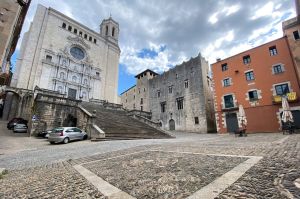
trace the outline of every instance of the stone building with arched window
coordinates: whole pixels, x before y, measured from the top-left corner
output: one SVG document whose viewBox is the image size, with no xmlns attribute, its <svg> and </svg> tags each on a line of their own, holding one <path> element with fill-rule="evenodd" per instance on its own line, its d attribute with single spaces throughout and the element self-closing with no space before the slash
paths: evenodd
<svg viewBox="0 0 300 199">
<path fill-rule="evenodd" d="M 26 89 L 33 90 L 37 85 L 39 88 L 57 91 L 63 94 L 67 97 L 87 101 L 91 99 L 106 100 L 113 103 L 117 103 L 118 97 L 117 93 L 118 83 L 118 69 L 120 53 L 120 49 L 118 44 L 119 26 L 111 17 L 102 21 L 99 32 L 94 31 L 82 24 L 51 8 L 47 8 L 39 4 L 37 10 L 28 32 L 25 33 L 22 41 L 21 48 L 16 66 L 16 70 L 12 80 L 11 86 Z"/>
</svg>

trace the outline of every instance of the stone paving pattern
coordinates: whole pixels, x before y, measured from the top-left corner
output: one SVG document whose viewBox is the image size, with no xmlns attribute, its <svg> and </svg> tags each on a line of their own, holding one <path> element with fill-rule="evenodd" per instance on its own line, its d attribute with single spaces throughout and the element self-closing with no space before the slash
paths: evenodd
<svg viewBox="0 0 300 199">
<path fill-rule="evenodd" d="M 92 163 L 84 164 L 83 166 L 111 184 L 137 198 L 184 198 L 192 194 L 242 162 L 246 160 L 246 158 L 217 156 L 210 156 L 194 154 L 178 153 L 170 153 L 158 151 L 149 151 L 147 152 L 142 152 L 115 158 L 106 160 L 98 161 Z"/>
<path fill-rule="evenodd" d="M 153 150 L 200 153 L 204 156 L 199 155 L 199 159 L 211 157 L 204 154 L 220 154 L 254 156 L 263 156 L 263 159 L 251 168 L 240 178 L 217 197 L 218 199 L 239 198 L 275 198 L 281 199 L 300 198 L 299 186 L 297 187 L 295 181 L 299 182 L 300 174 L 300 135 L 283 135 L 279 133 L 275 134 L 251 134 L 247 137 L 237 138 L 232 135 L 222 135 L 175 133 L 178 139 L 117 141 L 109 142 L 91 143 L 88 141 L 70 143 L 66 145 L 51 145 L 44 140 L 40 140 L 32 138 L 22 138 L 20 143 L 15 142 L 20 138 L 13 137 L 13 142 L 9 142 L 5 136 L 0 138 L 6 142 L 0 142 L 0 167 L 6 167 L 9 172 L 0 179 L 0 198 L 98 198 L 105 198 L 101 193 L 75 170 L 72 166 L 78 164 L 85 164 L 97 160 L 103 160 L 102 163 L 109 164 L 113 163 L 104 159 L 141 151 Z M 146 164 L 143 164 L 139 170 L 147 172 Z M 214 167 L 215 160 L 204 162 Z M 179 195 L 172 197 L 167 194 L 166 198 L 184 198 Z M 166 164 L 172 164 L 172 158 L 170 158 Z M 178 178 L 179 174 L 175 172 L 174 178 Z M 122 176 L 124 171 L 120 170 L 118 173 Z M 206 172 L 202 169 L 201 175 Z M 207 179 L 206 184 L 212 180 Z M 151 152 L 151 157 L 156 157 Z M 13 145 L 6 144 L 8 143 L 15 143 Z M 6 148 L 8 145 L 13 148 Z M 121 180 L 126 182 L 126 178 Z M 174 155 L 180 153 L 171 153 Z M 21 144 L 22 148 L 18 149 Z M 26 146 L 22 146 L 26 142 Z M 220 173 L 227 172 L 225 170 Z"/>
</svg>

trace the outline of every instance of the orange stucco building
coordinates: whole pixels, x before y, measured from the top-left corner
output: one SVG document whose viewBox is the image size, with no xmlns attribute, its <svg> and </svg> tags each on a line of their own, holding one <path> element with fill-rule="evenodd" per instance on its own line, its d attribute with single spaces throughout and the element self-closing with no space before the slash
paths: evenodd
<svg viewBox="0 0 300 199">
<path fill-rule="evenodd" d="M 287 37 L 283 37 L 249 50 L 217 62 L 212 64 L 213 82 L 215 110 L 216 116 L 217 129 L 219 133 L 233 132 L 242 126 L 237 116 L 238 108 L 240 104 L 244 107 L 247 119 L 247 132 L 279 132 L 281 125 L 281 96 L 287 94 L 297 127 L 300 127 L 300 103 L 298 103 L 298 96 L 300 95 L 299 84 L 295 69 L 292 55 L 288 45 Z"/>
</svg>

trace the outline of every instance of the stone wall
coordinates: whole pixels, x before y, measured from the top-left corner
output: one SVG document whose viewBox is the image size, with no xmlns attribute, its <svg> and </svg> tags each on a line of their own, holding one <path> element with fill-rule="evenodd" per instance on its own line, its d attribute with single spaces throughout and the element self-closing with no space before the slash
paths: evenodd
<svg viewBox="0 0 300 199">
<path fill-rule="evenodd" d="M 149 81 L 150 97 L 150 107 L 152 114 L 152 120 L 156 122 L 161 122 L 163 129 L 169 130 L 171 121 L 175 121 L 175 130 L 184 131 L 197 132 L 206 133 L 210 127 L 208 127 L 207 113 L 213 111 L 209 109 L 208 101 L 209 97 L 207 96 L 209 91 L 208 87 L 207 78 L 206 79 L 208 64 L 200 55 L 187 61 L 156 77 Z M 178 108 L 178 104 L 181 98 L 183 101 L 183 109 Z M 163 102 L 165 105 L 165 110 L 163 111 L 161 105 Z"/>
</svg>

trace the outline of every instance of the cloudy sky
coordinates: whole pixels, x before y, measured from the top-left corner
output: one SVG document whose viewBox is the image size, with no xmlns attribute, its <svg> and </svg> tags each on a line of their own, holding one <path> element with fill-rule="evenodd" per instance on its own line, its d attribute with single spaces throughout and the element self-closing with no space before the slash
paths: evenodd
<svg viewBox="0 0 300 199">
<path fill-rule="evenodd" d="M 201 53 L 211 64 L 215 62 L 216 58 L 225 58 L 280 37 L 282 37 L 282 29 L 281 22 L 295 16 L 295 6 L 293 0 L 172 0 L 58 0 L 32 0 L 31 6 L 25 21 L 23 32 L 28 30 L 30 21 L 32 21 L 38 3 L 47 7 L 51 7 L 63 13 L 96 31 L 99 31 L 99 25 L 104 18 L 108 18 L 111 14 L 113 19 L 119 22 L 120 28 L 120 34 L 119 43 L 121 50 L 119 82 L 119 93 L 125 90 L 135 84 L 134 75 L 148 68 L 160 73 L 184 61 L 196 56 Z M 18 50 L 14 55 L 18 57 Z"/>
</svg>

